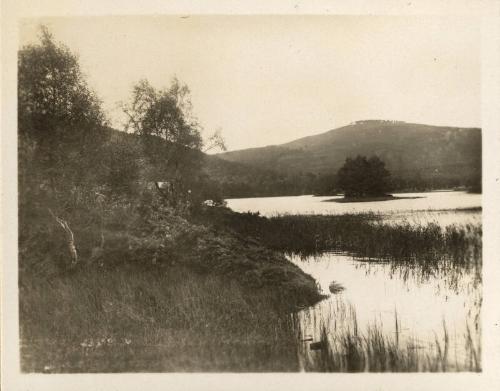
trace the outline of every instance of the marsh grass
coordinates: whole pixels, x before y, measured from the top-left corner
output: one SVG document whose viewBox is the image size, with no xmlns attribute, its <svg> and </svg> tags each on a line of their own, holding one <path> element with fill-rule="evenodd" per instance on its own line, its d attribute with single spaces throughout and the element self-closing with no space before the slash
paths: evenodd
<svg viewBox="0 0 500 391">
<path fill-rule="evenodd" d="M 402 336 L 397 314 L 395 312 L 395 331 L 391 336 L 384 331 L 381 326 L 375 322 L 362 331 L 358 327 L 354 307 L 339 306 L 334 320 L 328 319 L 317 320 L 318 337 L 320 349 L 311 350 L 307 344 L 301 343 L 301 353 L 305 358 L 303 362 L 303 370 L 315 372 L 439 372 L 460 371 L 481 372 L 479 334 L 473 335 L 467 322 L 466 328 L 467 332 L 462 337 L 465 348 L 463 353 L 459 355 L 451 353 L 452 347 L 447 326 L 444 321 L 440 332 L 435 334 L 435 340 L 431 342 L 423 342 L 412 336 Z M 344 322 L 348 319 L 347 325 L 340 326 L 337 322 Z M 296 324 L 300 331 L 300 321 L 296 321 Z"/>
<path fill-rule="evenodd" d="M 338 215 L 283 215 L 267 218 L 249 213 L 245 214 L 225 213 L 214 219 L 215 223 L 229 227 L 242 236 L 257 238 L 268 247 L 290 254 L 298 254 L 305 257 L 328 251 L 346 252 L 363 259 L 426 264 L 434 264 L 438 261 L 445 259 L 455 265 L 466 266 L 472 263 L 480 264 L 482 252 L 482 229 L 480 224 L 455 224 L 444 227 L 432 222 L 420 224 L 417 222 L 405 220 L 386 224 L 380 215 L 369 213 Z"/>
<path fill-rule="evenodd" d="M 131 266 L 113 270 L 97 270 L 71 274 L 52 280 L 23 278 L 20 287 L 21 363 L 22 372 L 105 372 L 224 371 L 298 371 L 295 330 L 289 316 L 282 309 L 280 294 L 267 288 L 252 291 L 242 288 L 241 284 L 214 275 L 198 274 L 184 268 L 148 269 L 142 267 Z"/>
<path fill-rule="evenodd" d="M 451 259 L 455 263 L 466 263 L 480 256 L 482 231 L 480 225 L 452 225 L 444 228 L 434 223 L 424 224 L 413 224 L 406 221 L 393 224 L 385 224 L 372 215 L 348 215 L 344 216 L 284 216 L 272 218 L 270 224 L 273 228 L 274 235 L 266 234 L 267 242 L 271 247 L 280 249 L 286 252 L 290 252 L 306 255 L 332 250 L 338 250 L 352 253 L 359 257 L 396 261 L 411 261 L 430 262 L 445 258 Z M 286 233 L 287 238 L 278 233 Z"/>
</svg>

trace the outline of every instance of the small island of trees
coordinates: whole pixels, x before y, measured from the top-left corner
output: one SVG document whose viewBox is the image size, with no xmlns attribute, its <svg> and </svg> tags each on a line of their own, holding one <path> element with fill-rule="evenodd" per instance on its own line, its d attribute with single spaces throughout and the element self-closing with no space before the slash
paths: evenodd
<svg viewBox="0 0 500 391">
<path fill-rule="evenodd" d="M 358 198 L 360 199 L 386 197 L 391 197 L 387 194 L 390 190 L 390 173 L 385 167 L 385 163 L 377 156 L 368 157 L 359 155 L 355 158 L 347 158 L 344 164 L 337 172 L 337 186 L 344 194 L 345 198 L 354 199 Z"/>
</svg>

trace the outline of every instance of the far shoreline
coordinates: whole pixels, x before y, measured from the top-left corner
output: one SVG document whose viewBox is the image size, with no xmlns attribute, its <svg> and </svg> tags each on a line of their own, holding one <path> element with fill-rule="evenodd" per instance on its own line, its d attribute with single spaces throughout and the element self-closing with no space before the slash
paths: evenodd
<svg viewBox="0 0 500 391">
<path fill-rule="evenodd" d="M 434 190 L 395 191 L 393 194 L 393 198 L 389 198 L 386 200 L 402 199 L 406 199 L 427 198 L 424 196 L 399 196 L 399 194 L 410 194 L 443 193 L 445 192 L 450 193 L 456 193 L 479 194 L 483 194 L 480 192 L 470 192 L 464 189 L 432 189 Z M 295 194 L 273 195 L 253 195 L 233 197 L 232 196 L 224 197 L 224 200 L 240 200 L 258 198 L 272 198 L 295 197 L 304 197 L 308 196 L 313 197 L 338 197 L 343 195 L 341 194 L 333 194 L 309 193 L 307 194 Z M 335 200 L 331 199 L 319 201 L 322 202 L 334 202 Z M 349 201 L 352 202 L 364 202 L 362 201 Z"/>
<path fill-rule="evenodd" d="M 411 199 L 415 199 L 426 198 L 421 196 L 410 196 L 404 197 L 406 196 L 382 195 L 384 196 L 362 197 L 352 197 L 334 198 L 321 201 L 322 202 L 328 202 L 347 203 L 370 202 L 388 201 L 393 200 Z"/>
</svg>

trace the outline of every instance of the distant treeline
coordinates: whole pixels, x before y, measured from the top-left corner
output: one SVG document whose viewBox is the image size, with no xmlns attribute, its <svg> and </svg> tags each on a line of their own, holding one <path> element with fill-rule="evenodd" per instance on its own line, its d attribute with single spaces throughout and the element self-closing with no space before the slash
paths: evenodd
<svg viewBox="0 0 500 391">
<path fill-rule="evenodd" d="M 245 165 L 246 169 L 233 170 L 228 166 L 219 165 L 223 170 L 214 176 L 223 188 L 224 194 L 230 196 L 275 195 L 286 195 L 310 193 L 319 194 L 331 194 L 337 191 L 339 187 L 335 175 L 348 158 L 354 159 L 358 156 L 372 157 L 376 156 L 385 163 L 385 167 L 391 174 L 388 183 L 392 191 L 421 191 L 437 189 L 469 188 L 480 192 L 482 144 L 481 128 L 447 127 L 391 121 L 369 120 L 358 122 L 322 133 L 302 138 L 285 144 L 239 150 L 218 154 L 214 157 L 230 163 Z M 273 178 L 270 172 L 278 174 L 277 178 Z"/>
<path fill-rule="evenodd" d="M 313 194 L 318 195 L 334 195 L 341 192 L 338 186 L 337 174 L 319 174 L 307 173 L 289 176 L 273 173 L 257 175 L 255 171 L 249 170 L 255 175 L 242 178 L 242 180 L 236 180 L 232 178 L 217 178 L 212 185 L 218 188 L 218 192 L 225 198 L 261 197 L 266 196 L 287 196 Z M 446 178 L 435 176 L 426 177 L 416 174 L 410 177 L 392 176 L 389 181 L 391 192 L 420 192 L 441 189 L 466 189 L 472 192 L 481 192 L 481 185 L 480 178 L 462 178 L 458 177 Z"/>
</svg>

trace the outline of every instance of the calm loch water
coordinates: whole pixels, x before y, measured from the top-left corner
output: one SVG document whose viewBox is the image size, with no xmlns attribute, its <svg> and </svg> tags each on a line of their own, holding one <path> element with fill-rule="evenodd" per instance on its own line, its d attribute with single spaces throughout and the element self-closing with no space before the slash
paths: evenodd
<svg viewBox="0 0 500 391">
<path fill-rule="evenodd" d="M 330 296 L 314 306 L 303 309 L 297 315 L 302 343 L 299 357 L 303 370 L 324 371 L 478 371 L 481 367 L 481 338 L 480 313 L 482 298 L 480 260 L 469 267 L 451 267 L 445 260 L 429 269 L 422 268 L 418 263 L 412 264 L 360 260 L 351 254 L 325 253 L 308 257 L 291 256 L 290 260 L 316 279 L 322 291 Z M 481 195 L 462 192 L 433 192 L 425 193 L 397 194 L 405 199 L 376 202 L 350 203 L 323 202 L 333 197 L 316 197 L 310 196 L 234 199 L 227 200 L 229 208 L 241 212 L 258 212 L 266 216 L 281 214 L 339 214 L 373 212 L 381 215 L 384 224 L 403 222 L 423 225 L 432 222 L 444 227 L 450 225 L 481 224 Z"/>
<path fill-rule="evenodd" d="M 349 203 L 329 202 L 327 200 L 341 199 L 341 196 L 317 197 L 309 195 L 303 196 L 279 197 L 269 197 L 230 199 L 226 200 L 229 207 L 238 212 L 257 212 L 267 217 L 279 214 L 339 214 L 372 212 L 380 214 L 389 222 L 407 220 L 420 223 L 435 222 L 441 225 L 446 225 L 456 223 L 480 223 L 481 219 L 480 213 L 476 211 L 455 210 L 458 209 L 481 208 L 481 195 L 462 192 L 441 191 L 442 192 L 411 193 L 397 194 L 400 199 L 386 201 Z"/>
<path fill-rule="evenodd" d="M 479 361 L 480 335 L 481 284 L 475 273 L 456 270 L 437 271 L 432 275 L 425 274 L 418 268 L 395 267 L 389 263 L 368 262 L 357 260 L 351 256 L 326 253 L 318 256 L 303 259 L 297 256 L 289 258 L 307 273 L 314 277 L 324 293 L 331 296 L 314 306 L 299 312 L 302 340 L 320 341 L 323 328 L 335 354 L 345 355 L 343 340 L 347 335 L 359 337 L 361 348 L 364 352 L 375 330 L 383 335 L 386 346 L 397 343 L 404 354 L 419 356 L 420 364 L 415 365 L 414 370 L 432 370 L 431 364 L 425 361 L 436 358 L 436 349 L 441 349 L 443 356 L 446 348 L 446 370 L 476 370 L 481 362 L 471 362 L 476 354 Z M 314 362 L 321 353 L 310 349 L 305 344 L 303 352 L 304 367 L 314 369 Z M 373 370 L 365 359 L 357 370 Z M 338 293 L 330 294 L 329 287 L 333 281 L 339 289 Z"/>
</svg>

